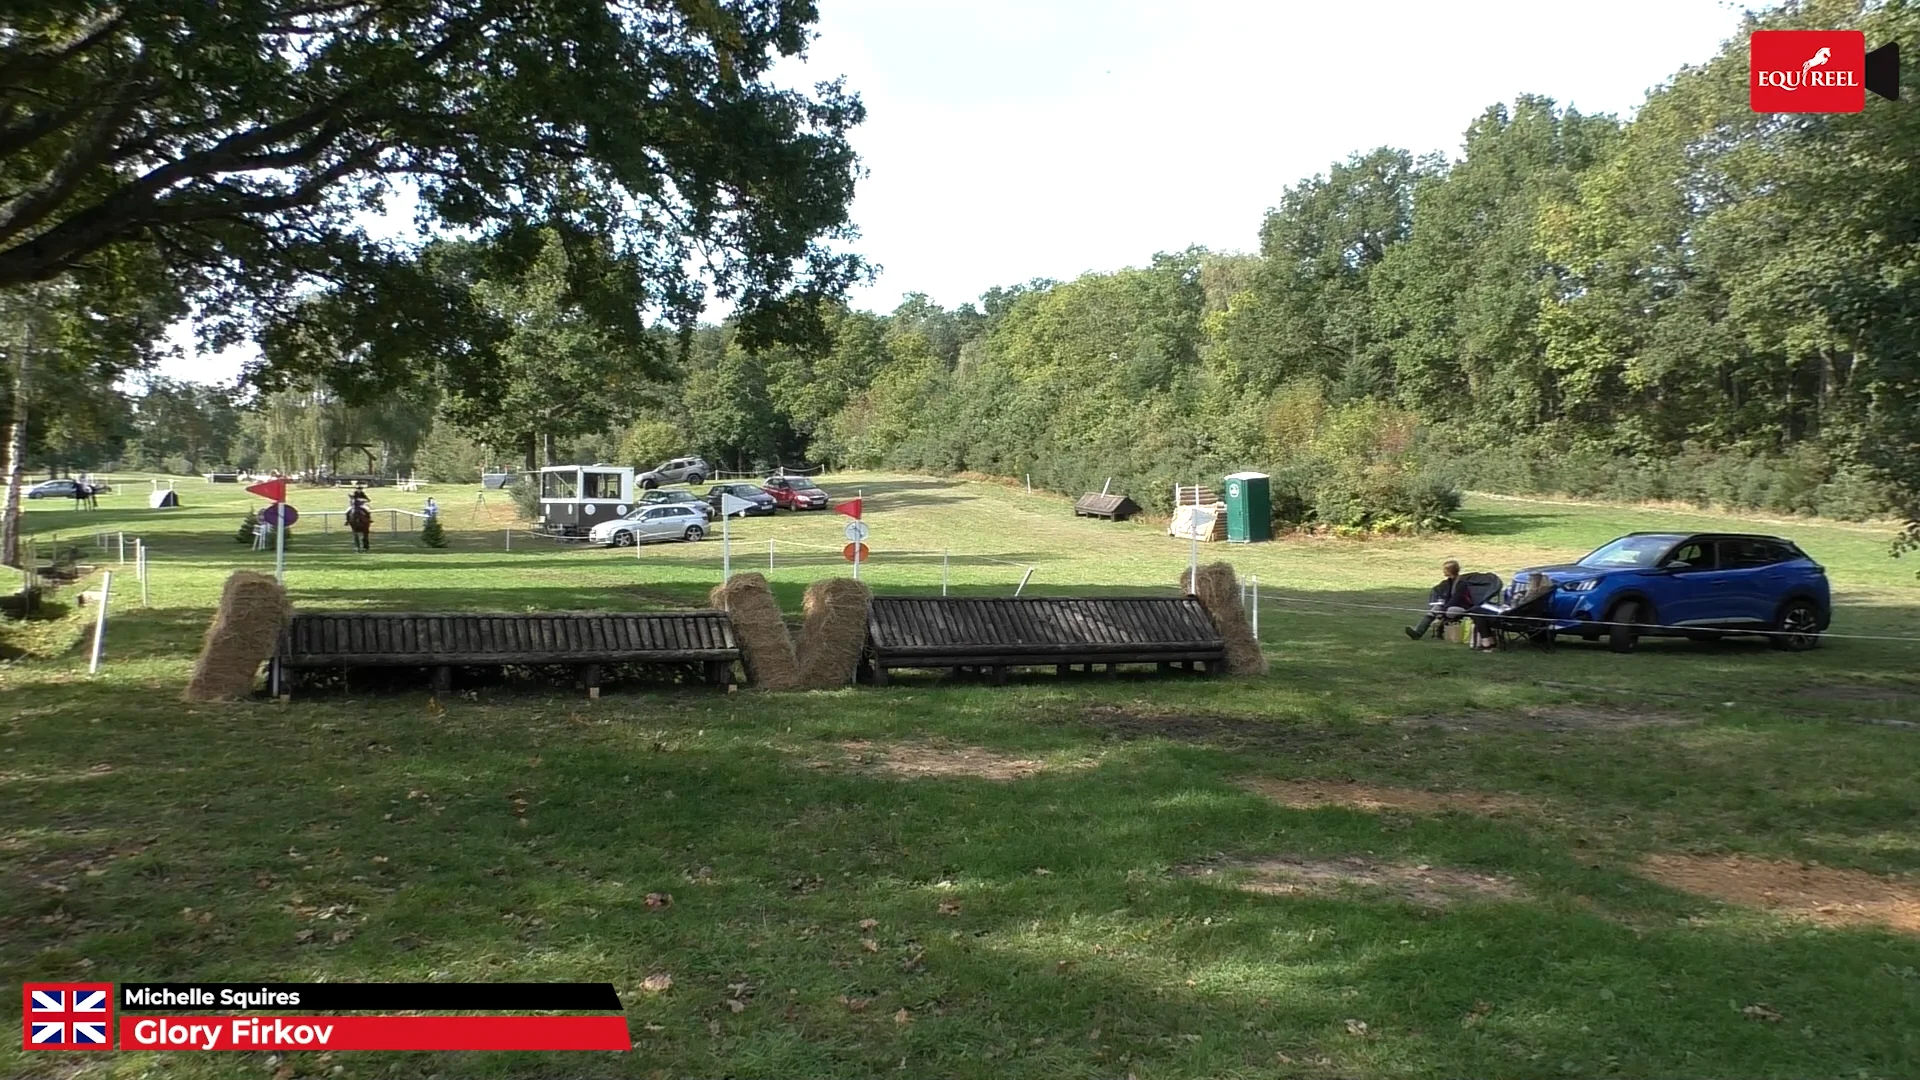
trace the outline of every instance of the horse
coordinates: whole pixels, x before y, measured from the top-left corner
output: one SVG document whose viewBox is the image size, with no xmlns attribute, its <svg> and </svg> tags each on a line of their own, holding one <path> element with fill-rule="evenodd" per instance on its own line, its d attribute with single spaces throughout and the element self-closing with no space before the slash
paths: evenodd
<svg viewBox="0 0 1920 1080">
<path fill-rule="evenodd" d="M 345 512 L 345 522 L 353 534 L 354 548 L 358 551 L 370 551 L 370 533 L 372 525 L 372 512 L 364 503 L 356 502 Z"/>
</svg>

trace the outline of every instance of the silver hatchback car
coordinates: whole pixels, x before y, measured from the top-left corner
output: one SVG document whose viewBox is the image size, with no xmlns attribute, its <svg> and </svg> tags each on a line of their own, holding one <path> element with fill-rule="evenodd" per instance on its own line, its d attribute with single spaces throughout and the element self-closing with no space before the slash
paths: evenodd
<svg viewBox="0 0 1920 1080">
<path fill-rule="evenodd" d="M 669 540 L 699 541 L 705 536 L 708 521 L 703 503 L 670 503 L 636 508 L 624 517 L 596 524 L 588 534 L 592 542 L 618 547 L 634 546 L 639 543 Z"/>
<path fill-rule="evenodd" d="M 663 485 L 683 482 L 694 485 L 700 484 L 713 473 L 703 458 L 692 456 L 672 459 L 659 465 L 655 469 L 636 475 L 635 482 L 643 489 L 650 490 Z"/>
</svg>

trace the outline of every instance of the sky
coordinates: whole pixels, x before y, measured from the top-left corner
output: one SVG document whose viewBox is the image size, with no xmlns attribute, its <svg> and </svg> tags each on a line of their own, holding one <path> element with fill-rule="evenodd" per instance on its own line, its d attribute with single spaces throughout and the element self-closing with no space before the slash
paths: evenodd
<svg viewBox="0 0 1920 1080">
<path fill-rule="evenodd" d="M 862 237 L 852 246 L 882 268 L 879 278 L 850 297 L 855 306 L 887 312 L 911 291 L 952 308 L 997 285 L 1121 268 L 1196 244 L 1218 251 L 1255 250 L 1262 216 L 1290 186 L 1355 152 L 1383 145 L 1455 155 L 1467 124 L 1489 105 L 1533 92 L 1586 111 L 1630 116 L 1646 94 L 1685 64 L 1704 62 L 1738 29 L 1741 9 L 1723 0 L 1428 0 L 819 0 L 818 35 L 805 57 L 776 67 L 775 81 L 795 86 L 843 76 L 866 104 L 869 119 L 850 135 L 866 169 L 851 211 Z M 231 382 L 248 352 L 196 355 L 183 328 L 184 356 L 162 364 L 163 375 Z"/>
</svg>

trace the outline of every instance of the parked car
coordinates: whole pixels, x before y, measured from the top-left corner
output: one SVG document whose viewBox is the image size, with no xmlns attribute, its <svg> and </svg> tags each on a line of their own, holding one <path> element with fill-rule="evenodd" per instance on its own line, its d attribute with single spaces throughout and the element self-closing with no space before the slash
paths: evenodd
<svg viewBox="0 0 1920 1080">
<path fill-rule="evenodd" d="M 756 485 L 748 483 L 726 483 L 710 486 L 704 497 L 711 509 L 713 518 L 717 519 L 720 515 L 721 495 L 730 495 L 751 504 L 749 508 L 739 512 L 741 516 L 765 516 L 774 514 L 779 506 L 773 498 Z"/>
<path fill-rule="evenodd" d="M 60 478 L 40 482 L 27 489 L 24 493 L 24 497 L 29 499 L 58 498 L 73 499 L 78 485 L 76 480 L 69 478 Z"/>
<path fill-rule="evenodd" d="M 694 492 L 687 490 L 650 490 L 643 493 L 637 501 L 640 506 L 669 505 L 685 505 L 697 508 L 711 520 L 717 512 L 712 509 L 707 502 Z"/>
<path fill-rule="evenodd" d="M 638 474 L 635 478 L 637 484 L 644 489 L 650 490 L 668 484 L 683 482 L 692 485 L 698 485 L 713 473 L 703 458 L 695 456 L 671 459 L 652 470 Z"/>
<path fill-rule="evenodd" d="M 773 499 L 779 508 L 794 510 L 816 510 L 827 509 L 829 502 L 829 496 L 808 477 L 771 477 L 762 485 L 761 490 Z"/>
<path fill-rule="evenodd" d="M 590 541 L 616 547 L 625 547 L 647 542 L 669 540 L 699 541 L 704 537 L 708 523 L 701 504 L 673 503 L 669 504 L 638 507 L 622 517 L 596 524 L 588 533 Z"/>
<path fill-rule="evenodd" d="M 1556 587 L 1547 600 L 1548 629 L 1557 634 L 1576 634 L 1592 642 L 1604 636 L 1615 652 L 1631 651 L 1641 636 L 1677 636 L 1711 640 L 1727 633 L 1768 632 L 1773 647 L 1799 651 L 1816 647 L 1830 620 L 1830 588 L 1823 569 L 1790 541 L 1774 536 L 1731 534 L 1633 533 L 1611 541 L 1573 563 L 1518 570 L 1506 592 L 1510 602 L 1532 574 L 1541 574 Z"/>
</svg>

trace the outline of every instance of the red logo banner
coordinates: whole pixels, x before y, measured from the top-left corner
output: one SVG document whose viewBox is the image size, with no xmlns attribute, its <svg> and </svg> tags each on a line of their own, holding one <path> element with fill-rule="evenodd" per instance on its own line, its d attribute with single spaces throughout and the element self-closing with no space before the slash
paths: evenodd
<svg viewBox="0 0 1920 1080">
<path fill-rule="evenodd" d="M 1806 113 L 1854 113 L 1864 111 L 1867 84 L 1865 39 L 1862 31 L 1834 30 L 1755 31 L 1750 37 L 1750 106 L 1756 112 Z"/>
</svg>

